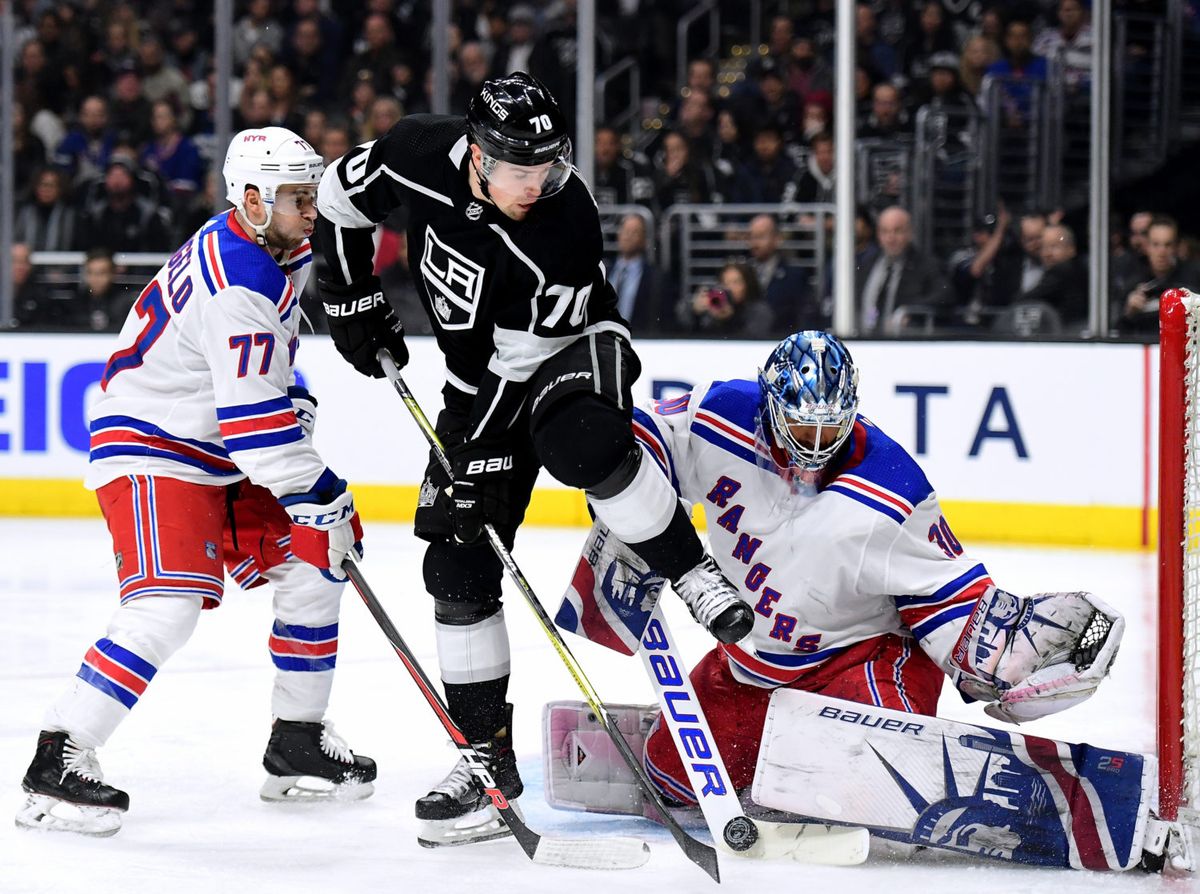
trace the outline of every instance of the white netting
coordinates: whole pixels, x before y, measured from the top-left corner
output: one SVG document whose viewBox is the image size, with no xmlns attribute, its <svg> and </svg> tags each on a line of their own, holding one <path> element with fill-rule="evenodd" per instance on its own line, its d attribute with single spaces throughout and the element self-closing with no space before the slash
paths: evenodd
<svg viewBox="0 0 1200 894">
<path fill-rule="evenodd" d="M 1187 311 L 1187 337 L 1185 349 L 1184 429 L 1185 447 L 1184 501 L 1183 510 L 1183 545 L 1184 567 L 1183 586 L 1184 622 L 1183 639 L 1183 684 L 1184 801 L 1192 806 L 1200 804 L 1200 707 L 1197 703 L 1200 685 L 1200 411 L 1200 351 L 1197 340 L 1200 317 L 1200 296 L 1189 295 L 1183 300 Z"/>
</svg>

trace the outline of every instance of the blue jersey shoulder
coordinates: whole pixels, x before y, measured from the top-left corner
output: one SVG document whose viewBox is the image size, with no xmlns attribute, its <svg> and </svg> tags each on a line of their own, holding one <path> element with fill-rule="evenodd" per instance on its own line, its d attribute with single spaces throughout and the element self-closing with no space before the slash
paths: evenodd
<svg viewBox="0 0 1200 894">
<path fill-rule="evenodd" d="M 915 507 L 933 493 L 933 489 L 919 464 L 904 448 L 866 418 L 859 415 L 853 431 L 846 459 L 824 488 L 845 494 L 903 523 Z"/>
<path fill-rule="evenodd" d="M 757 382 L 745 380 L 714 381 L 700 400 L 694 412 L 691 432 L 696 436 L 752 464 L 757 464 L 757 440 L 758 418 L 761 393 Z"/>
<path fill-rule="evenodd" d="M 211 278 L 214 291 L 227 287 L 238 286 L 263 295 L 274 303 L 279 302 L 284 295 L 287 285 L 287 277 L 270 254 L 245 236 L 234 231 L 231 226 L 232 213 L 226 213 L 210 221 L 202 230 L 202 246 L 201 261 L 207 278 Z"/>
</svg>

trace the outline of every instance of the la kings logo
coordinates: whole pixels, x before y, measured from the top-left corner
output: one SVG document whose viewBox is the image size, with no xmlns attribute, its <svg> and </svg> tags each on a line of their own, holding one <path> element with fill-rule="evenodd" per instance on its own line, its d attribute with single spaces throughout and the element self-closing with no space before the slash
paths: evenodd
<svg viewBox="0 0 1200 894">
<path fill-rule="evenodd" d="M 423 508 L 432 507 L 435 503 L 439 489 L 434 483 L 431 478 L 427 477 L 422 483 L 419 492 L 418 506 Z"/>
<path fill-rule="evenodd" d="M 420 267 L 432 305 L 443 328 L 449 330 L 468 329 L 472 327 L 483 284 L 485 269 L 439 239 L 432 227 L 427 225 L 425 233 L 425 242 Z"/>
</svg>

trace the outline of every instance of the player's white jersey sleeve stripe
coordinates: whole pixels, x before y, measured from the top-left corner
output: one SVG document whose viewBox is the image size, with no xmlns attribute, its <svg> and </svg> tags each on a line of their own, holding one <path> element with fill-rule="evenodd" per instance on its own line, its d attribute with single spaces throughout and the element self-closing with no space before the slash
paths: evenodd
<svg viewBox="0 0 1200 894">
<path fill-rule="evenodd" d="M 931 607 L 940 603 L 954 601 L 966 590 L 978 582 L 985 579 L 990 583 L 990 577 L 984 566 L 980 563 L 975 565 L 965 572 L 937 589 L 933 593 L 926 595 L 918 595 L 896 596 L 894 600 L 898 608 L 902 610 L 920 607 Z"/>
<path fill-rule="evenodd" d="M 380 173 L 384 173 L 398 182 L 439 202 L 453 208 L 453 201 L 447 196 L 395 172 L 385 165 L 381 165 L 381 167 L 350 192 L 352 194 L 364 190 L 370 182 L 374 180 Z"/>
<path fill-rule="evenodd" d="M 926 617 L 924 621 L 911 628 L 913 635 L 920 639 L 924 639 L 945 625 L 971 614 L 977 600 L 949 605 L 945 608 Z"/>
<path fill-rule="evenodd" d="M 478 393 L 478 387 L 470 385 L 447 369 L 445 372 L 447 382 L 456 389 L 470 395 L 474 395 Z"/>
<path fill-rule="evenodd" d="M 372 228 L 376 225 L 360 211 L 350 200 L 349 195 L 343 188 L 338 170 L 345 164 L 345 156 L 325 169 L 318 191 L 318 202 L 320 214 L 339 228 L 344 227 L 356 229 Z"/>
</svg>

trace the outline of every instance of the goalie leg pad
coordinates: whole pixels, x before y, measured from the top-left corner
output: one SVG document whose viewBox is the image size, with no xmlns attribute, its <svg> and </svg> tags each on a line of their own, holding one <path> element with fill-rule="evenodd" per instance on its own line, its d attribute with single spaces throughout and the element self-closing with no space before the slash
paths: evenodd
<svg viewBox="0 0 1200 894">
<path fill-rule="evenodd" d="M 586 703 L 577 701 L 556 701 L 547 704 L 543 711 L 543 742 L 545 797 L 550 806 L 559 809 L 636 816 L 643 816 L 643 796 L 635 778 L 593 711 Z M 610 703 L 607 707 L 621 734 L 635 755 L 641 755 L 650 726 L 658 712 L 656 707 Z"/>
<path fill-rule="evenodd" d="M 1157 773 L 1154 760 L 1138 754 L 1118 752 L 846 702 L 796 690 L 777 690 L 770 701 L 752 794 L 755 803 L 799 815 L 865 826 L 893 837 L 902 832 L 913 843 L 1022 863 L 1092 869 L 1125 870 L 1137 864 L 1143 851 L 1151 789 Z"/>
</svg>

